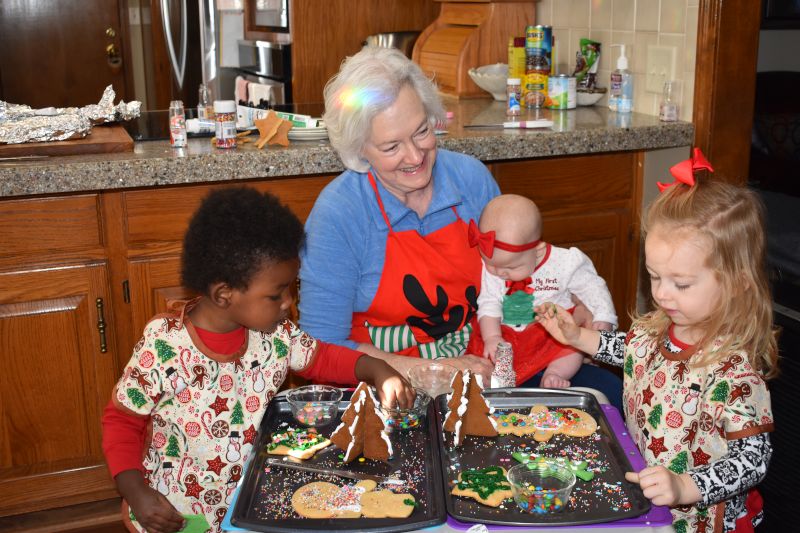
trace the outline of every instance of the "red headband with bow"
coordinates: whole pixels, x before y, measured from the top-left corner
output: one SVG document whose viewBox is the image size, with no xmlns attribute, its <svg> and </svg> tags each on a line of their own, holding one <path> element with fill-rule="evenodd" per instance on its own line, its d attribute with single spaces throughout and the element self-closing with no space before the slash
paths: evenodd
<svg viewBox="0 0 800 533">
<path fill-rule="evenodd" d="M 692 157 L 675 165 L 670 168 L 670 172 L 675 179 L 672 183 L 665 184 L 660 182 L 657 183 L 660 193 L 669 187 L 674 185 L 679 182 L 684 183 L 691 187 L 695 185 L 695 180 L 694 173 L 699 170 L 707 170 L 713 173 L 713 168 L 702 152 L 699 148 L 694 148 Z"/>
<path fill-rule="evenodd" d="M 522 252 L 536 247 L 542 241 L 538 240 L 525 244 L 519 245 L 515 245 L 500 241 L 495 239 L 496 231 L 481 232 L 474 220 L 470 220 L 468 233 L 469 243 L 471 247 L 477 246 L 484 255 L 489 258 L 493 257 L 494 248 L 512 252 Z"/>
</svg>

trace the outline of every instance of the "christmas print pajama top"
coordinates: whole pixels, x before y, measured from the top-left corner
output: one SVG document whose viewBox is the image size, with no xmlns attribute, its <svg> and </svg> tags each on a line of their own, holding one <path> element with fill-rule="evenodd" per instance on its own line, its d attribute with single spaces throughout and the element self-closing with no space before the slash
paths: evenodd
<svg viewBox="0 0 800 533">
<path fill-rule="evenodd" d="M 767 433 L 774 429 L 769 392 L 760 374 L 752 368 L 745 353 L 733 351 L 711 366 L 697 368 L 691 365 L 691 352 L 687 357 L 669 338 L 659 339 L 635 325 L 629 333 L 600 331 L 601 341 L 595 359 L 624 368 L 624 400 L 626 425 L 649 466 L 661 465 L 676 473 L 689 473 L 700 490 L 703 499 L 695 505 L 671 508 L 676 532 L 734 531 L 736 519 L 746 514 L 745 501 L 748 491 L 764 478 L 772 450 Z"/>
</svg>

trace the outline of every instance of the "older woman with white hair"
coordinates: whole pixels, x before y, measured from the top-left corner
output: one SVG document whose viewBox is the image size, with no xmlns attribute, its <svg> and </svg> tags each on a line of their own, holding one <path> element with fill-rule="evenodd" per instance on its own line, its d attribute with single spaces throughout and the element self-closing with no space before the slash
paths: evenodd
<svg viewBox="0 0 800 533">
<path fill-rule="evenodd" d="M 488 169 L 473 157 L 437 148 L 435 128 L 446 116 L 435 86 L 414 63 L 396 49 L 367 47 L 344 62 L 339 72 L 325 87 L 325 120 L 331 143 L 347 169 L 322 191 L 306 223 L 307 242 L 301 256 L 300 325 L 313 336 L 334 343 L 347 346 L 384 359 L 402 373 L 426 359 L 446 357 L 453 366 L 479 373 L 488 379 L 494 365 L 488 359 L 465 353 L 476 309 L 481 276 L 481 261 L 478 251 L 468 243 L 468 220 L 478 219 L 484 206 L 500 191 Z"/>
</svg>

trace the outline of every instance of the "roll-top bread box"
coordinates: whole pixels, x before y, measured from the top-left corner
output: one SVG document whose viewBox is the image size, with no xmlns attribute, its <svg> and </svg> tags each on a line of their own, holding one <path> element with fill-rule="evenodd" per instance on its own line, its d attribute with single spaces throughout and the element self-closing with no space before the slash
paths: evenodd
<svg viewBox="0 0 800 533">
<path fill-rule="evenodd" d="M 470 68 L 496 63 L 507 63 L 509 37 L 524 35 L 525 27 L 535 23 L 535 1 L 503 0 L 436 0 L 442 3 L 439 17 L 420 34 L 413 51 L 413 60 L 435 81 L 442 92 L 460 98 L 482 97 L 488 95 L 472 81 L 468 74 Z"/>
</svg>

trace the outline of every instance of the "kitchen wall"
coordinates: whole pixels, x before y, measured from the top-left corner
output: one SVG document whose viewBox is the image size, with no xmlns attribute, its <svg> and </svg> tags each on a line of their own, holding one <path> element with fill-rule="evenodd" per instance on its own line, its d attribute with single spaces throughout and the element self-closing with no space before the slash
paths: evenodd
<svg viewBox="0 0 800 533">
<path fill-rule="evenodd" d="M 679 103 L 681 120 L 692 121 L 695 61 L 699 0 L 539 0 L 536 10 L 537 23 L 552 25 L 556 41 L 556 63 L 560 73 L 572 73 L 575 66 L 575 56 L 581 38 L 587 37 L 603 43 L 598 75 L 600 87 L 608 87 L 610 74 L 615 67 L 619 48 L 610 49 L 610 44 L 626 44 L 626 54 L 629 60 L 629 68 L 634 74 L 634 111 L 657 116 L 661 94 L 645 92 L 646 53 L 648 44 L 676 47 L 675 98 Z"/>
</svg>

